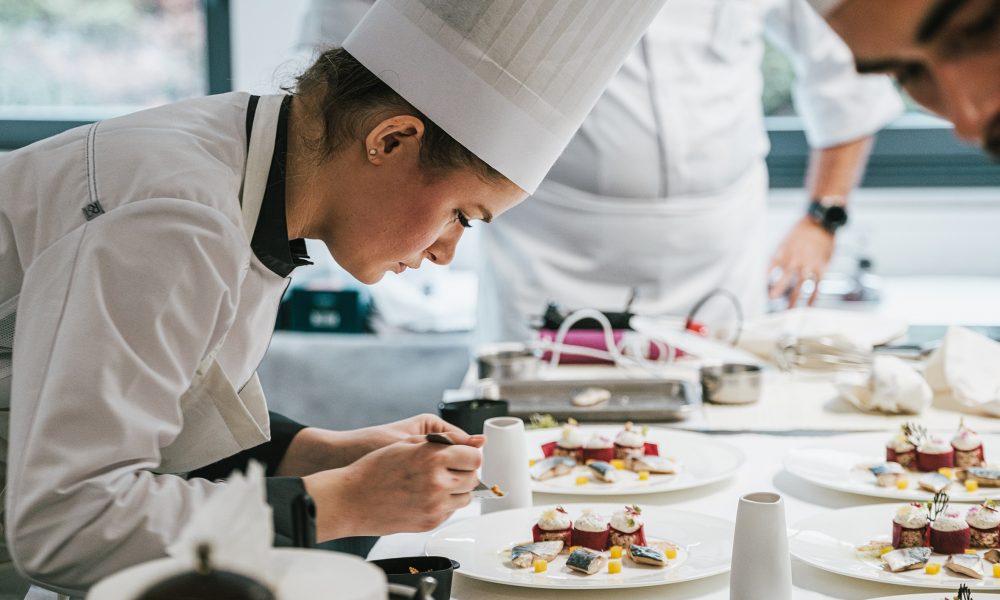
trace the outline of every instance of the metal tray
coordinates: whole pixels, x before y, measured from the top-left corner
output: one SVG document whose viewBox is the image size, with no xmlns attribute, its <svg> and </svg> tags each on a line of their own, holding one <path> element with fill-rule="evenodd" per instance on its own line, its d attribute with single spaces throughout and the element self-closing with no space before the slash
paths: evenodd
<svg viewBox="0 0 1000 600">
<path fill-rule="evenodd" d="M 645 421 L 655 422 L 683 420 L 700 407 L 702 403 L 699 385 L 690 381 L 663 379 L 588 379 L 584 380 L 525 380 L 499 381 L 489 385 L 490 396 L 508 401 L 511 415 L 526 418 L 535 413 L 550 414 L 557 419 L 564 420 L 571 417 L 579 421 Z M 586 388 L 604 388 L 612 394 L 608 402 L 596 407 L 581 407 L 571 404 L 571 398 Z"/>
</svg>

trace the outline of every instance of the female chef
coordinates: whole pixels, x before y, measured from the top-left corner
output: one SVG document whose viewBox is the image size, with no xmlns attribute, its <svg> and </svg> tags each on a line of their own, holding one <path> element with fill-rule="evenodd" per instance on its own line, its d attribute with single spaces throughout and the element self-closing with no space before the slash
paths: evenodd
<svg viewBox="0 0 1000 600">
<path fill-rule="evenodd" d="M 568 0 L 524 3 L 514 22 L 490 15 L 496 2 L 383 0 L 341 49 L 329 51 L 301 76 L 292 94 L 260 97 L 236 93 L 189 100 L 75 129 L 0 157 L 0 382 L 5 490 L 6 587 L 16 589 L 15 570 L 50 589 L 75 593 L 123 567 L 159 557 L 200 505 L 227 484 L 215 480 L 252 455 L 268 464 L 267 490 L 279 543 L 290 531 L 288 499 L 306 491 L 315 501 L 317 540 L 431 529 L 469 501 L 483 442 L 428 416 L 350 433 L 312 429 L 269 415 L 255 370 L 269 343 L 277 308 L 293 268 L 308 263 L 301 238 L 318 238 L 344 268 L 366 284 L 429 260 L 446 264 L 469 221 L 497 217 L 534 190 L 663 0 L 601 2 L 584 5 Z M 448 430 L 460 445 L 425 444 L 419 435 Z M 515 43 L 553 39 L 513 49 Z"/>
</svg>

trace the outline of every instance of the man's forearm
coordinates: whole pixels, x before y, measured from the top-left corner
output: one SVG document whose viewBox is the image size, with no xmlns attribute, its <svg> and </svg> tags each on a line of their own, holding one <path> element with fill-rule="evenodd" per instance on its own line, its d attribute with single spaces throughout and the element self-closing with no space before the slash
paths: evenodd
<svg viewBox="0 0 1000 600">
<path fill-rule="evenodd" d="M 822 149 L 816 149 L 811 152 L 806 186 L 811 198 L 834 197 L 844 198 L 845 203 L 850 193 L 862 177 L 867 163 L 873 139 L 872 137 L 866 137 L 855 141 Z"/>
</svg>

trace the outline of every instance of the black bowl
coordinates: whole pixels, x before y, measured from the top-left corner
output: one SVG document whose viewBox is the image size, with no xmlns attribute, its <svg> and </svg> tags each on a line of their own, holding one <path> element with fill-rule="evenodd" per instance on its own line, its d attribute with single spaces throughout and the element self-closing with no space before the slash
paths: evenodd
<svg viewBox="0 0 1000 600">
<path fill-rule="evenodd" d="M 461 429 L 469 434 L 483 434 L 483 423 L 491 418 L 509 415 L 508 403 L 506 400 L 478 399 L 452 402 L 441 402 L 438 406 L 439 414 L 443 420 Z"/>
<path fill-rule="evenodd" d="M 387 577 L 388 582 L 417 588 L 420 579 L 428 576 L 433 578 L 438 582 L 432 596 L 436 600 L 450 600 L 451 596 L 452 578 L 453 571 L 461 566 L 458 562 L 446 557 L 436 556 L 416 556 L 369 561 L 383 570 Z M 418 570 L 416 574 L 410 572 L 411 568 Z"/>
</svg>

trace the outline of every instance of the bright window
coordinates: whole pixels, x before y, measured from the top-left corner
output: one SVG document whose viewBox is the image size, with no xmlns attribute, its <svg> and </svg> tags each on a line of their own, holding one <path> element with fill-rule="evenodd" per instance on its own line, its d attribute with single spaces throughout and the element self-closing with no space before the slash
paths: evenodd
<svg viewBox="0 0 1000 600">
<path fill-rule="evenodd" d="M 0 0 L 0 147 L 17 147 L 75 125 L 209 93 L 228 89 L 228 3 L 209 0 L 96 0 L 88 3 L 75 0 Z M 212 20 L 222 18 L 224 28 Z M 225 39 L 213 41 L 213 34 Z"/>
</svg>

